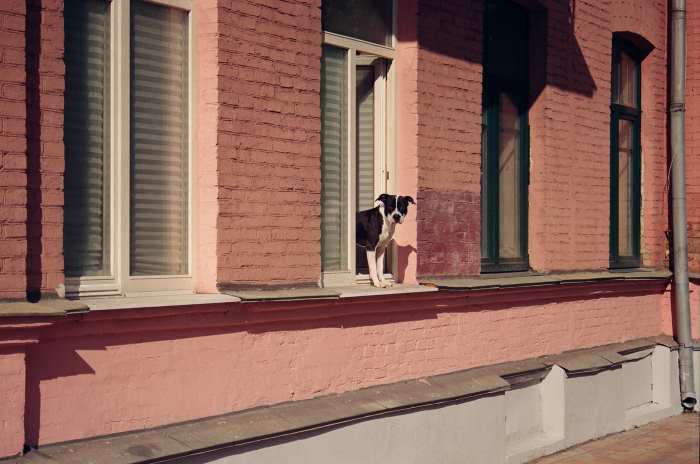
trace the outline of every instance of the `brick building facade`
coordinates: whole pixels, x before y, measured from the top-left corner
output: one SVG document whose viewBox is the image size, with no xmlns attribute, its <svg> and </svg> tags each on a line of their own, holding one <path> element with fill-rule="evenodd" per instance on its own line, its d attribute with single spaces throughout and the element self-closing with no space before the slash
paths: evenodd
<svg viewBox="0 0 700 464">
<path fill-rule="evenodd" d="M 123 278 L 101 299 L 72 290 L 64 261 L 64 175 L 65 169 L 64 96 L 66 85 L 63 0 L 5 0 L 0 7 L 0 299 L 0 397 L 9 398 L 0 408 L 0 457 L 14 455 L 29 447 L 149 428 L 268 405 L 472 368 L 673 333 L 669 264 L 668 48 L 668 3 L 663 0 L 598 1 L 516 0 L 529 20 L 527 118 L 529 129 L 526 240 L 529 275 L 564 276 L 523 289 L 512 275 L 482 275 L 482 221 L 485 17 L 490 0 L 396 0 L 392 45 L 377 49 L 387 66 L 387 187 L 417 200 L 406 222 L 399 227 L 389 262 L 399 293 L 372 291 L 361 283 L 320 301 L 314 293 L 323 282 L 323 80 L 324 47 L 344 42 L 323 29 L 322 0 L 209 0 L 160 2 L 189 10 L 191 83 L 189 253 L 191 282 L 186 293 L 130 291 Z M 638 273 L 611 273 L 611 105 L 614 36 L 640 46 L 645 55 L 641 63 L 641 187 Z M 688 2 L 686 151 L 691 292 L 695 338 L 700 332 L 700 3 Z M 114 247 L 115 266 L 126 266 L 123 249 Z M 114 0 L 112 15 L 130 1 Z M 128 208 L 114 213 L 128 221 Z M 117 85 L 111 96 L 123 98 Z M 497 277 L 496 287 L 482 284 Z"/>
</svg>

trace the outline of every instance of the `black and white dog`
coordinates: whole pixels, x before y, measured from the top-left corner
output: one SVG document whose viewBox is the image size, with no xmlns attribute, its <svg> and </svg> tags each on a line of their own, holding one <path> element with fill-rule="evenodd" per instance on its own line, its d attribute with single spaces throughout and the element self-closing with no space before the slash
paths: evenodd
<svg viewBox="0 0 700 464">
<path fill-rule="evenodd" d="M 384 253 L 394 234 L 396 224 L 401 224 L 407 215 L 409 203 L 416 205 L 413 198 L 408 196 L 389 195 L 385 193 L 379 196 L 376 201 L 378 205 L 371 209 L 358 212 L 356 219 L 356 244 L 365 248 L 366 252 L 370 278 L 375 287 L 386 287 L 392 285 L 384 279 Z"/>
</svg>

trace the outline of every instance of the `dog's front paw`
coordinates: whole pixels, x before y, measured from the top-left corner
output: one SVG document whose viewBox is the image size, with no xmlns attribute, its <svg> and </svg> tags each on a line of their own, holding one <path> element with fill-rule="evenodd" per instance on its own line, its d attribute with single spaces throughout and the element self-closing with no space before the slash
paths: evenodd
<svg viewBox="0 0 700 464">
<path fill-rule="evenodd" d="M 392 287 L 393 285 L 393 283 L 385 280 L 381 280 L 382 287 Z"/>
<path fill-rule="evenodd" d="M 381 281 L 372 281 L 372 285 L 378 288 L 382 288 L 386 287 L 386 283 Z"/>
</svg>

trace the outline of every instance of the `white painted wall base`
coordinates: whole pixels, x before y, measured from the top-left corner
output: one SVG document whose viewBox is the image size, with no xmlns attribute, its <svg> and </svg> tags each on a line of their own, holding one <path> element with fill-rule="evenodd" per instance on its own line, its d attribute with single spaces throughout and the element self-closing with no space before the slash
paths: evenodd
<svg viewBox="0 0 700 464">
<path fill-rule="evenodd" d="M 288 440 L 262 441 L 257 445 L 206 453 L 169 461 L 184 464 L 216 463 L 221 464 L 328 464 L 400 464 L 419 463 L 442 464 L 519 464 L 594 438 L 621 431 L 682 412 L 678 382 L 678 353 L 664 346 L 658 346 L 623 356 L 626 360 L 614 368 L 570 377 L 565 370 L 555 364 L 540 383 L 468 401 L 364 420 L 304 434 Z M 695 352 L 696 380 L 700 374 L 700 353 Z"/>
</svg>

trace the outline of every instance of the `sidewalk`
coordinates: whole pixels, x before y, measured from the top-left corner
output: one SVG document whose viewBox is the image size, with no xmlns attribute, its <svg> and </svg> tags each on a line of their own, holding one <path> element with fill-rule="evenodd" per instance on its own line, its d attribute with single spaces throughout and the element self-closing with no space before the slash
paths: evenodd
<svg viewBox="0 0 700 464">
<path fill-rule="evenodd" d="M 700 417 L 697 413 L 680 415 L 665 419 L 631 430 L 588 442 L 540 459 L 529 464 L 671 464 L 696 464 L 700 461 L 699 440 L 700 426 Z"/>
</svg>

